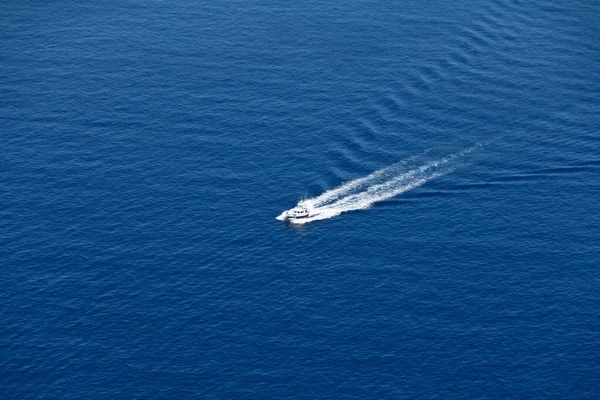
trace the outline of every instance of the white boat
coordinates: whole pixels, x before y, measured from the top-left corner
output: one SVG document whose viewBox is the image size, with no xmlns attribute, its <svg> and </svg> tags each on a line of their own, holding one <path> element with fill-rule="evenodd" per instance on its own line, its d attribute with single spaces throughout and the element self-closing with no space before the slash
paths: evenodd
<svg viewBox="0 0 600 400">
<path fill-rule="evenodd" d="M 295 220 L 299 220 L 312 217 L 320 214 L 314 210 L 309 202 L 303 200 L 298 203 L 296 207 L 286 211 L 277 218 L 284 221 L 294 222 Z"/>
</svg>

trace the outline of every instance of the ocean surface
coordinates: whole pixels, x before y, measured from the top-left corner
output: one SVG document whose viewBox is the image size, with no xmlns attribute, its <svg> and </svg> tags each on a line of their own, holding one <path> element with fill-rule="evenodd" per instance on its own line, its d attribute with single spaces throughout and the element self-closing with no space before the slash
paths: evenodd
<svg viewBox="0 0 600 400">
<path fill-rule="evenodd" d="M 27 1 L 5 0 L 0 8 L 0 399 L 597 399 L 600 381 L 600 2 L 592 0 L 413 0 Z M 304 224 L 287 224 L 274 218 L 307 197 L 325 214 Z"/>
</svg>

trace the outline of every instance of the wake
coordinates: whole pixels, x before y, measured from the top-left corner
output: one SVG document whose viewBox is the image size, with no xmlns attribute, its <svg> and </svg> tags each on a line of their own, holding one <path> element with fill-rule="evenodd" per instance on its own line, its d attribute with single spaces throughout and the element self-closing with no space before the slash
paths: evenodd
<svg viewBox="0 0 600 400">
<path fill-rule="evenodd" d="M 304 200 L 305 204 L 311 209 L 311 213 L 318 214 L 307 218 L 290 220 L 295 224 L 304 224 L 309 222 L 331 218 L 344 212 L 358 210 L 367 209 L 375 203 L 386 200 L 418 187 L 426 183 L 451 172 L 455 169 L 460 158 L 481 146 L 477 145 L 457 153 L 452 154 L 441 159 L 427 162 L 412 158 L 378 170 L 366 176 L 347 182 L 316 197 Z M 277 219 L 282 219 L 283 213 Z"/>
</svg>

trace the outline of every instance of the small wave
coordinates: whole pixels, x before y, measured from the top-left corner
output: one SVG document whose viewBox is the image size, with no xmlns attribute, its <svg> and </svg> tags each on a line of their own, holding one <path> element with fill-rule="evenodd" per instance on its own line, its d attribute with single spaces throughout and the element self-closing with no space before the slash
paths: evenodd
<svg viewBox="0 0 600 400">
<path fill-rule="evenodd" d="M 367 209 L 375 203 L 383 201 L 420 186 L 428 182 L 453 171 L 459 158 L 481 147 L 481 145 L 476 145 L 458 153 L 452 154 L 437 160 L 426 162 L 414 157 L 409 159 L 378 170 L 366 176 L 345 183 L 336 188 L 327 191 L 317 197 L 306 199 L 305 203 L 318 215 L 292 221 L 295 223 L 302 224 L 318 220 L 328 219 L 348 211 Z"/>
</svg>

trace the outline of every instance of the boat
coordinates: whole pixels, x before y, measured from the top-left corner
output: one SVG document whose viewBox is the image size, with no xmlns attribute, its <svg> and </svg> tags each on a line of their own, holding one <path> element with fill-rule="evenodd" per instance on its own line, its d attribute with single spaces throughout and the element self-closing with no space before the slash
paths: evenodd
<svg viewBox="0 0 600 400">
<path fill-rule="evenodd" d="M 279 216 L 278 219 L 291 222 L 319 215 L 319 213 L 315 211 L 312 207 L 310 203 L 305 200 L 303 200 L 298 203 L 296 207 L 286 211 Z"/>
</svg>

